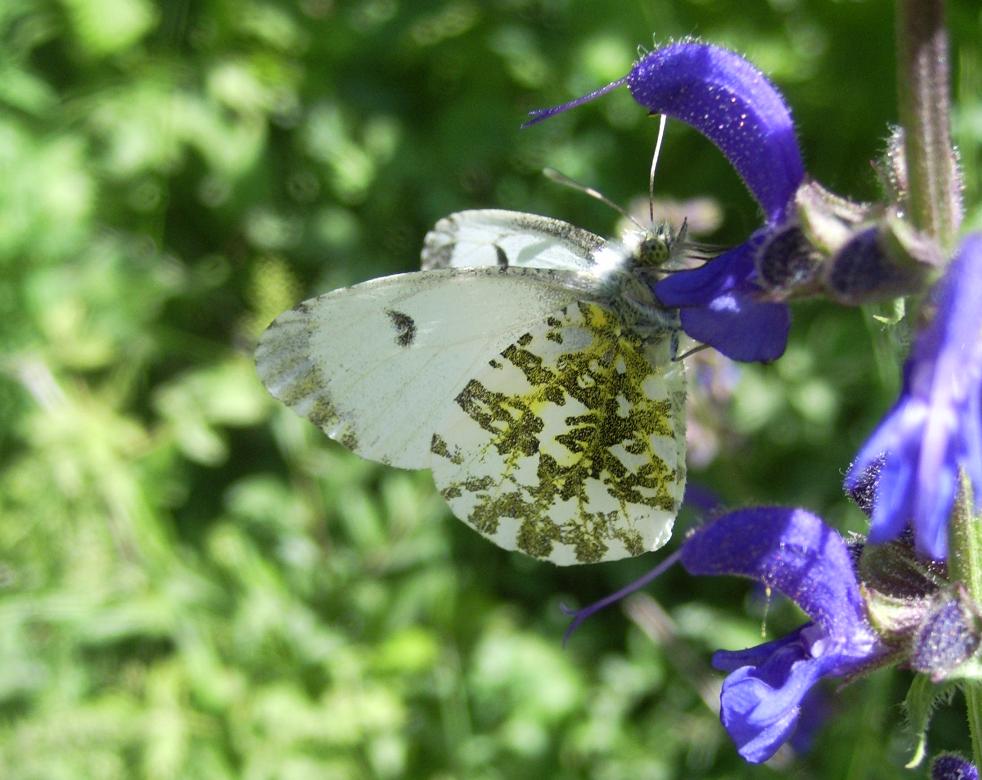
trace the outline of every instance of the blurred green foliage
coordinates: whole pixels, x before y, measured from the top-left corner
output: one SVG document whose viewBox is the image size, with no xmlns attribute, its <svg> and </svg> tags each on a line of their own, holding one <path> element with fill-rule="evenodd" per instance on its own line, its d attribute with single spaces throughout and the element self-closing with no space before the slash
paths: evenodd
<svg viewBox="0 0 982 780">
<path fill-rule="evenodd" d="M 875 197 L 868 161 L 881 150 L 893 112 L 892 12 L 888 2 L 673 0 L 616 4 L 562 0 L 363 0 L 167 0 L 4 0 L 0 5 L 0 730 L 0 770 L 5 778 L 577 778 L 896 777 L 906 755 L 896 710 L 906 681 L 901 673 L 880 674 L 835 696 L 836 717 L 812 754 L 750 769 L 737 758 L 709 706 L 719 677 L 707 667 L 710 650 L 756 643 L 765 608 L 744 585 L 668 575 L 649 590 L 656 599 L 599 615 L 563 651 L 561 602 L 590 602 L 646 570 L 648 560 L 560 570 L 494 549 L 449 516 L 426 475 L 381 468 L 350 455 L 267 397 L 252 371 L 251 345 L 271 318 L 303 297 L 380 274 L 413 269 L 424 231 L 445 213 L 479 205 L 539 211 L 606 233 L 615 220 L 602 206 L 547 182 L 538 171 L 550 164 L 624 202 L 643 191 L 654 128 L 625 92 L 530 130 L 517 129 L 527 110 L 583 93 L 625 73 L 639 45 L 692 34 L 742 51 L 776 79 L 791 102 L 811 174 L 845 195 Z M 773 366 L 744 369 L 713 460 L 691 476 L 733 504 L 782 502 L 806 505 L 846 529 L 863 530 L 863 519 L 838 496 L 841 472 L 896 390 L 896 351 L 869 316 L 824 304 L 798 305 L 789 353 Z M 739 242 L 758 222 L 753 203 L 718 152 L 687 127 L 672 125 L 658 176 L 660 196 L 715 198 L 726 220 L 714 241 Z M 978 161 L 982 127 L 978 5 L 952 3 L 957 134 L 967 174 L 968 225 L 982 227 Z M 935 747 L 964 746 L 961 717 L 942 713 L 932 736 Z M 790 606 L 775 603 L 765 623 L 773 636 L 801 620 Z M 660 626 L 674 637 L 653 642 L 646 633 Z"/>
</svg>

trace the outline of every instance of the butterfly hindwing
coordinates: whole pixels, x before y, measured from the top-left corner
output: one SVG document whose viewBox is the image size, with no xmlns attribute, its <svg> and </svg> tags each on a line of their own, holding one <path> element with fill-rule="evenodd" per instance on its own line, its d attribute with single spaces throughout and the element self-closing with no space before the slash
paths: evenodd
<svg viewBox="0 0 982 780">
<path fill-rule="evenodd" d="M 622 321 L 610 307 L 599 302 L 575 301 L 555 311 L 503 349 L 468 380 L 433 434 L 431 464 L 436 484 L 456 515 L 500 546 L 562 565 L 612 560 L 655 549 L 667 541 L 682 498 L 685 478 L 684 443 L 684 375 L 681 363 L 672 362 L 669 337 L 646 341 Z"/>
<path fill-rule="evenodd" d="M 432 433 L 467 381 L 484 367 L 493 356 L 543 318 L 579 298 L 588 297 L 595 280 L 577 272 L 514 268 L 469 268 L 411 273 L 377 279 L 312 298 L 278 317 L 261 338 L 256 353 L 258 373 L 272 395 L 323 429 L 328 435 L 365 458 L 405 468 L 426 468 L 429 464 Z"/>
<path fill-rule="evenodd" d="M 593 264 L 593 256 L 606 242 L 601 237 L 563 221 L 533 214 L 503 210 L 487 209 L 458 212 L 441 219 L 425 237 L 421 264 L 424 270 L 439 268 L 484 266 L 549 268 L 569 270 L 588 270 Z"/>
</svg>

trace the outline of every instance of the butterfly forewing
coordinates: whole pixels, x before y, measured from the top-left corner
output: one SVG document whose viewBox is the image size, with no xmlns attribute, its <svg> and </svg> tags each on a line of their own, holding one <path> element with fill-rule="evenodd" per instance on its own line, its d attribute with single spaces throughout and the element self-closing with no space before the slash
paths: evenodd
<svg viewBox="0 0 982 780">
<path fill-rule="evenodd" d="M 304 302 L 277 318 L 260 339 L 256 354 L 258 373 L 272 395 L 323 429 L 330 436 L 363 457 L 405 468 L 428 468 L 432 433 L 466 383 L 487 365 L 488 360 L 538 322 L 577 299 L 590 295 L 593 278 L 572 272 L 514 268 L 475 268 L 458 270 L 451 269 L 386 277 L 335 291 Z"/>
<path fill-rule="evenodd" d="M 426 270 L 435 268 L 488 266 L 549 268 L 568 270 L 588 270 L 593 264 L 593 256 L 606 242 L 599 236 L 560 220 L 521 212 L 489 209 L 458 212 L 441 219 L 425 237 L 422 253 L 422 268 Z"/>
<path fill-rule="evenodd" d="M 579 300 L 556 311 L 515 340 L 470 377 L 435 430 L 431 443 L 434 480 L 455 514 L 498 545 L 563 565 L 613 560 L 657 548 L 667 542 L 684 490 L 684 376 L 681 364 L 672 361 L 667 337 L 647 342 L 604 304 Z"/>
</svg>

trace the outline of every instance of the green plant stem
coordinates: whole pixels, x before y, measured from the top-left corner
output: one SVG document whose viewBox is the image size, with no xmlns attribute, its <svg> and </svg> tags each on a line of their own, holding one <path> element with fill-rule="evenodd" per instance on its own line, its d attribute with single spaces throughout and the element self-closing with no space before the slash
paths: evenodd
<svg viewBox="0 0 982 780">
<path fill-rule="evenodd" d="M 897 0 L 898 104 L 900 121 L 905 131 L 905 153 L 909 194 L 910 220 L 914 227 L 934 237 L 943 248 L 950 249 L 955 238 L 961 218 L 961 191 L 956 160 L 950 138 L 949 53 L 943 0 Z"/>
<path fill-rule="evenodd" d="M 982 525 L 975 509 L 971 481 L 965 471 L 960 471 L 959 488 L 951 519 L 949 533 L 949 558 L 948 562 L 950 579 L 964 584 L 976 605 L 982 604 Z M 965 681 L 962 686 L 966 702 L 968 721 L 972 744 L 974 761 L 977 767 L 982 767 L 982 685 L 974 681 Z"/>
<path fill-rule="evenodd" d="M 973 756 L 973 761 L 976 767 L 980 767 L 982 760 L 982 694 L 977 683 L 965 683 L 963 687 L 966 703 L 969 726 L 971 737 Z"/>
</svg>

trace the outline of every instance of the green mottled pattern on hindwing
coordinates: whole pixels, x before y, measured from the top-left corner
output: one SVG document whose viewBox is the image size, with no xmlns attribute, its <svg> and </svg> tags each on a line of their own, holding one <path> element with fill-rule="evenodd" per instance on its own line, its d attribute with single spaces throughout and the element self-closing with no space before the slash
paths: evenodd
<svg viewBox="0 0 982 780">
<path fill-rule="evenodd" d="M 542 422 L 522 400 L 489 390 L 476 380 L 471 380 L 455 400 L 462 410 L 485 430 L 494 435 L 493 441 L 494 445 L 502 455 L 509 456 L 513 454 L 530 455 L 538 450 L 538 437 L 542 430 Z"/>
<path fill-rule="evenodd" d="M 434 438 L 433 474 L 456 514 L 502 546 L 560 562 L 589 562 L 638 554 L 665 541 L 680 500 L 684 479 L 684 388 L 680 365 L 652 365 L 652 352 L 641 335 L 623 323 L 612 310 L 595 302 L 574 303 L 510 345 L 458 394 L 456 408 Z"/>
<path fill-rule="evenodd" d="M 431 440 L 431 452 L 442 457 L 450 460 L 456 464 L 462 463 L 461 455 L 457 452 L 451 452 L 447 443 L 439 434 L 434 434 Z"/>
</svg>

